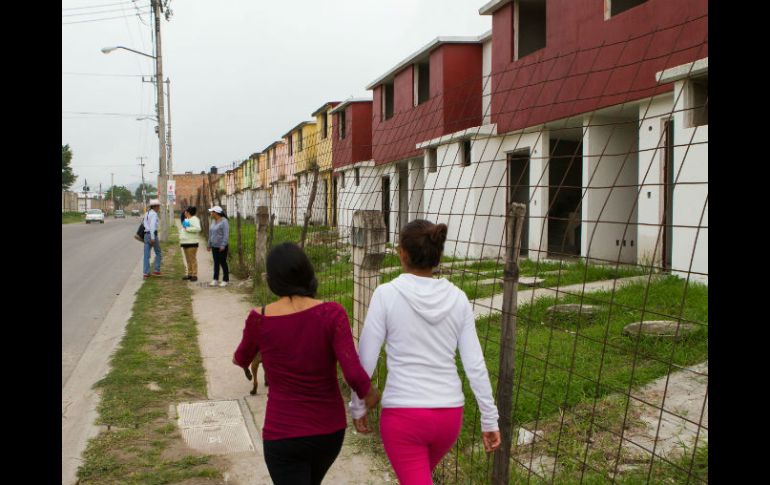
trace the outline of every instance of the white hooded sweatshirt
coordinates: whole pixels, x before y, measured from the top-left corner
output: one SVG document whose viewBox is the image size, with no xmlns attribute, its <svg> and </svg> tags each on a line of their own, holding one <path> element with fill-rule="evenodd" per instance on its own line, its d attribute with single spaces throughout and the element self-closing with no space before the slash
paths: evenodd
<svg viewBox="0 0 770 485">
<path fill-rule="evenodd" d="M 476 330 L 474 313 L 465 293 L 446 279 L 422 277 L 411 274 L 402 274 L 391 282 L 379 286 L 374 292 L 359 341 L 359 357 L 364 368 L 371 377 L 375 369 L 383 342 L 386 343 L 387 379 L 381 402 L 383 408 L 448 408 L 464 406 L 464 397 L 455 359 L 458 348 L 464 369 L 480 410 L 482 431 L 498 431 L 498 412 L 493 399 L 488 373 Z M 354 393 L 350 406 L 353 417 L 357 419 L 367 414 L 364 403 Z"/>
</svg>

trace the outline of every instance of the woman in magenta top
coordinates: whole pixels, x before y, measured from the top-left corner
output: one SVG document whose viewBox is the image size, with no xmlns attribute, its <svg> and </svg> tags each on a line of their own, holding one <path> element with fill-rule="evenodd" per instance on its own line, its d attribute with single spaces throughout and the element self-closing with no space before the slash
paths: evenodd
<svg viewBox="0 0 770 485">
<path fill-rule="evenodd" d="M 378 391 L 361 365 L 354 345 L 347 314 L 340 304 L 313 299 L 318 285 L 312 265 L 302 250 L 292 243 L 284 243 L 274 248 L 267 257 L 267 282 L 272 292 L 279 296 L 279 300 L 249 314 L 244 329 L 243 338 L 234 355 L 233 362 L 244 369 L 249 366 L 257 352 L 261 352 L 262 364 L 269 381 L 265 421 L 263 431 L 265 463 L 275 485 L 319 484 L 338 455 L 342 445 L 347 422 L 344 404 L 337 380 L 337 361 L 341 367 L 345 379 L 359 398 L 366 401 L 367 406 L 374 407 L 379 399 Z"/>
</svg>

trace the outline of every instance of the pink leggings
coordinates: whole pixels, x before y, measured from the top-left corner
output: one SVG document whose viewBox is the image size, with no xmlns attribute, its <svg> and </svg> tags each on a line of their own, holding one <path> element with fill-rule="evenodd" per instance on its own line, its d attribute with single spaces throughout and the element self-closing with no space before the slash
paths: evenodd
<svg viewBox="0 0 770 485">
<path fill-rule="evenodd" d="M 432 471 L 456 442 L 461 428 L 463 411 L 462 407 L 455 408 L 384 408 L 381 414 L 380 431 L 385 451 L 401 485 L 432 485 Z"/>
</svg>

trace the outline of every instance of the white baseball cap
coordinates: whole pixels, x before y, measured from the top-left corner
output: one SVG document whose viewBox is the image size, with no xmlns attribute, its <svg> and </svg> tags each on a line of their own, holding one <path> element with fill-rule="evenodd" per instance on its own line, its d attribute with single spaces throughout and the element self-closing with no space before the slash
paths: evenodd
<svg viewBox="0 0 770 485">
<path fill-rule="evenodd" d="M 217 205 L 207 210 L 210 212 L 215 212 L 219 214 L 221 214 L 223 213 L 223 209 L 219 206 Z"/>
<path fill-rule="evenodd" d="M 156 206 L 159 206 L 160 205 L 160 201 L 157 199 L 151 199 L 148 204 L 150 207 L 158 205 Z"/>
</svg>

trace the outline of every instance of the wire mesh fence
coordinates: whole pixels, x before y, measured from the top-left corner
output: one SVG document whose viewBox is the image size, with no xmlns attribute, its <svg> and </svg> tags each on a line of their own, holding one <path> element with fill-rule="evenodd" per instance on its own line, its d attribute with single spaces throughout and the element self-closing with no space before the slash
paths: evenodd
<svg viewBox="0 0 770 485">
<path fill-rule="evenodd" d="M 359 336 L 373 290 L 403 272 L 397 250 L 399 228 L 414 218 L 446 223 L 449 230 L 442 261 L 433 273 L 463 289 L 473 307 L 477 329 L 500 410 L 507 456 L 485 454 L 481 442 L 478 406 L 459 364 L 466 399 L 462 429 L 456 445 L 434 471 L 435 483 L 707 483 L 708 459 L 708 120 L 707 71 L 698 60 L 707 56 L 705 39 L 682 46 L 677 40 L 705 18 L 696 16 L 646 34 L 571 52 L 540 56 L 530 63 L 488 74 L 466 75 L 421 101 L 419 73 L 433 72 L 415 65 L 405 89 L 399 74 L 374 88 L 374 99 L 328 103 L 264 151 L 203 182 L 193 202 L 197 207 L 223 206 L 231 220 L 230 262 L 235 276 L 253 279 L 255 304 L 273 299 L 263 279 L 265 253 L 286 240 L 302 244 L 316 269 L 320 299 L 338 301 L 348 310 L 355 336 Z M 384 352 L 373 378 L 381 390 L 388 375 Z M 620 89 L 612 75 L 622 68 L 630 73 Z M 516 206 L 522 208 L 518 224 L 513 220 Z M 398 101 L 405 91 L 413 102 Z M 201 217 L 206 235 L 209 220 Z"/>
</svg>

